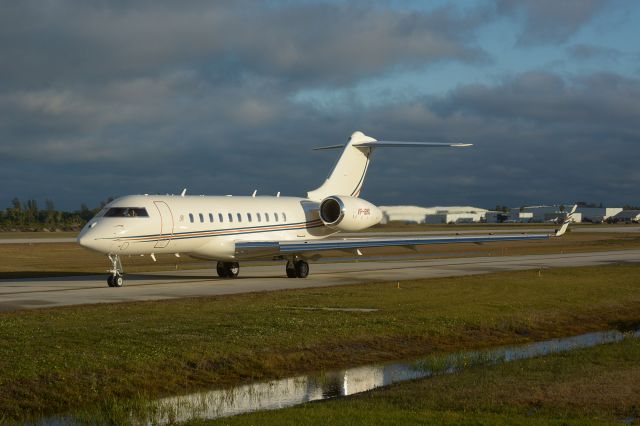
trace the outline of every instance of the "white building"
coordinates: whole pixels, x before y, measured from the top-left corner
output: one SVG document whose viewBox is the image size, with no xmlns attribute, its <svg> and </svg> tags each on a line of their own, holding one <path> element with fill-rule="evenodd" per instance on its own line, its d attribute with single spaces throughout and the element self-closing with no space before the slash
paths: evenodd
<svg viewBox="0 0 640 426">
<path fill-rule="evenodd" d="M 598 223 L 606 221 L 608 219 L 612 218 L 624 210 L 622 208 L 592 207 L 578 207 L 577 212 L 582 213 L 582 221 L 587 222 L 591 222 Z"/>
<path fill-rule="evenodd" d="M 529 211 L 521 211 L 518 209 L 511 209 L 507 220 L 510 222 L 525 223 L 533 222 L 534 218 L 533 212 Z"/>
<path fill-rule="evenodd" d="M 383 213 L 382 224 L 394 221 L 409 223 L 424 223 L 426 215 L 434 213 L 433 209 L 417 206 L 379 206 Z"/>
<path fill-rule="evenodd" d="M 564 216 L 564 211 L 560 211 L 559 206 L 551 206 L 541 205 L 539 206 L 528 206 L 518 209 L 512 209 L 512 211 L 518 211 L 522 213 L 528 213 L 530 216 L 530 222 L 547 222 L 560 221 Z"/>
<path fill-rule="evenodd" d="M 487 210 L 470 206 L 437 206 L 433 207 L 405 206 L 379 206 L 383 213 L 383 218 L 382 223 L 387 223 L 391 221 L 398 221 L 408 223 L 459 223 L 480 222 L 485 220 Z"/>
<path fill-rule="evenodd" d="M 636 223 L 640 223 L 640 210 L 624 210 L 609 219 L 614 222 Z"/>
</svg>

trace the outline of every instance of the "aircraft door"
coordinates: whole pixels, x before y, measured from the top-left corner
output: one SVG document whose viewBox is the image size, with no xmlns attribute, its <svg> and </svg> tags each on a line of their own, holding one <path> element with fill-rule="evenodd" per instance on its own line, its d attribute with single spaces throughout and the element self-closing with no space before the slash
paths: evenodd
<svg viewBox="0 0 640 426">
<path fill-rule="evenodd" d="M 173 237 L 174 223 L 173 219 L 173 215 L 167 203 L 160 201 L 154 201 L 154 203 L 159 212 L 161 221 L 160 226 L 160 230 L 161 238 L 157 242 L 155 246 L 157 248 L 163 248 L 167 247 Z"/>
</svg>

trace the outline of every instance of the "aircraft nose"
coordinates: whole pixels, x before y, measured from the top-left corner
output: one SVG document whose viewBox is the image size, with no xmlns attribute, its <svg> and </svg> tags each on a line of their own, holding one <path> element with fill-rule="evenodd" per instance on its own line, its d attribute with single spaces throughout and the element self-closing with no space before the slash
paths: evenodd
<svg viewBox="0 0 640 426">
<path fill-rule="evenodd" d="M 77 238 L 77 240 L 78 244 L 86 248 L 92 249 L 96 248 L 95 244 L 96 242 L 95 238 L 91 236 L 91 232 L 87 231 L 83 231 Z"/>
<path fill-rule="evenodd" d="M 78 244 L 86 248 L 97 251 L 103 251 L 105 247 L 102 239 L 98 239 L 99 233 L 92 229 L 95 227 L 95 223 L 91 224 L 81 231 L 77 238 Z"/>
</svg>

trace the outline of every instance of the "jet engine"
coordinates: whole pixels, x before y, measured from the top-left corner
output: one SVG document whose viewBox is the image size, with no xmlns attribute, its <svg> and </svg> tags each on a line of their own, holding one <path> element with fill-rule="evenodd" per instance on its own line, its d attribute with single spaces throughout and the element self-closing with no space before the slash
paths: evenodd
<svg viewBox="0 0 640 426">
<path fill-rule="evenodd" d="M 359 198 L 347 196 L 329 196 L 323 200 L 320 204 L 319 214 L 322 221 L 328 227 L 342 231 L 357 231 L 362 230 L 377 224 L 382 220 L 382 213 L 379 208 L 365 200 Z"/>
</svg>

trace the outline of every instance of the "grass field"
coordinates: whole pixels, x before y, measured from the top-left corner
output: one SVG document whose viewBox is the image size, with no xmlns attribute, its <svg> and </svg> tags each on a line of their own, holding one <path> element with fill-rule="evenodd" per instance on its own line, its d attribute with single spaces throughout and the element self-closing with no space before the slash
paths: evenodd
<svg viewBox="0 0 640 426">
<path fill-rule="evenodd" d="M 409 359 L 427 354 L 526 342 L 640 323 L 640 265 L 620 265 L 605 267 L 554 269 L 541 274 L 531 271 L 403 282 L 399 289 L 395 282 L 205 298 L 86 306 L 5 313 L 0 314 L 0 411 L 9 419 L 20 420 L 42 414 L 62 413 L 72 409 L 94 410 L 96 416 L 114 412 L 114 406 L 128 400 L 136 400 L 289 375 L 388 360 Z M 376 312 L 309 311 L 297 307 L 337 307 L 376 308 Z"/>
<path fill-rule="evenodd" d="M 63 231 L 65 232 L 0 232 L 0 239 L 19 239 L 42 238 L 76 238 L 79 232 L 69 232 Z"/>
<path fill-rule="evenodd" d="M 477 367 L 454 374 L 405 383 L 338 400 L 306 404 L 298 407 L 275 411 L 256 413 L 212 421 L 191 421 L 189 425 L 254 425 L 258 424 L 297 425 L 311 425 L 340 424 L 344 425 L 389 424 L 511 425 L 570 424 L 640 424 L 640 339 L 540 358 L 487 367 Z"/>
<path fill-rule="evenodd" d="M 415 256 L 426 255 L 431 258 L 461 256 L 491 256 L 581 252 L 640 248 L 640 233 L 569 233 L 562 237 L 544 241 L 519 241 L 482 244 L 454 244 L 418 247 L 416 251 L 403 248 L 379 248 L 362 250 L 366 256 L 393 255 L 410 255 Z M 0 278 L 20 278 L 44 276 L 79 275 L 105 273 L 109 265 L 105 255 L 90 251 L 74 243 L 47 243 L 45 244 L 0 244 Z M 192 268 L 210 268 L 214 274 L 214 263 L 197 261 L 187 256 L 177 258 L 171 254 L 157 255 L 158 262 L 154 262 L 150 257 L 130 256 L 122 257 L 126 273 Z M 345 257 L 343 252 L 326 252 L 325 257 Z"/>
</svg>

